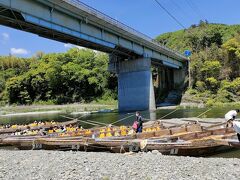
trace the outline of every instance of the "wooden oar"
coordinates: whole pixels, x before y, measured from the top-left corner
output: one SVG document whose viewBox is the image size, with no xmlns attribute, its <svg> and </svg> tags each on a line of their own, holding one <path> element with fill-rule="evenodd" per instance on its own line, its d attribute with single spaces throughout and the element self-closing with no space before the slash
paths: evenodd
<svg viewBox="0 0 240 180">
<path fill-rule="evenodd" d="M 194 120 L 186 119 L 182 119 L 182 121 L 190 122 L 194 122 L 198 121 L 200 123 L 213 124 L 217 125 L 215 124 L 220 123 L 222 123 L 218 121 L 216 122 L 207 121 L 201 120 Z"/>
<path fill-rule="evenodd" d="M 170 124 L 175 125 L 182 125 L 184 124 L 174 122 L 166 121 L 168 120 L 164 121 L 166 120 L 161 120 L 162 123 Z"/>
<path fill-rule="evenodd" d="M 205 129 L 209 129 L 220 126 L 225 125 L 226 125 L 226 122 L 222 122 L 224 123 L 221 123 L 213 125 L 206 127 L 203 128 Z"/>
</svg>

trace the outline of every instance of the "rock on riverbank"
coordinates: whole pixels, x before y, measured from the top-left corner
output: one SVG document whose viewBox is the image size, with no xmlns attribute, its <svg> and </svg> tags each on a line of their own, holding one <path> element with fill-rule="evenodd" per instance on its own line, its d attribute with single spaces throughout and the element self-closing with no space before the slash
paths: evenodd
<svg viewBox="0 0 240 180">
<path fill-rule="evenodd" d="M 120 154 L 85 152 L 79 152 L 39 151 L 12 151 L 0 150 L 0 179 L 8 180 L 11 179 L 23 180 L 32 179 L 80 179 L 97 179 L 101 180 L 114 179 L 118 180 L 123 179 L 191 179 L 239 179 L 240 175 L 240 159 L 207 158 L 178 157 L 172 156 L 164 156 L 158 153 L 139 153 L 130 155 L 128 154 Z"/>
</svg>

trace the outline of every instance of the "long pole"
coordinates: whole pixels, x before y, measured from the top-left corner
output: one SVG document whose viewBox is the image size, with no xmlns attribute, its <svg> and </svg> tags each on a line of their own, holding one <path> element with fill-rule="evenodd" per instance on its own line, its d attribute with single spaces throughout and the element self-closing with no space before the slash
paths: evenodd
<svg viewBox="0 0 240 180">
<path fill-rule="evenodd" d="M 135 115 L 134 113 L 133 115 L 131 115 L 116 121 L 110 124 L 112 125 L 124 120 L 129 118 Z"/>
<path fill-rule="evenodd" d="M 198 118 L 205 114 L 211 110 L 213 109 L 211 108 L 209 108 L 209 109 L 205 111 L 196 117 Z"/>
<path fill-rule="evenodd" d="M 167 114 L 163 116 L 158 120 L 160 120 L 164 118 L 177 111 L 178 109 L 176 107 L 176 109 Z"/>
<path fill-rule="evenodd" d="M 74 118 L 69 117 L 61 115 L 59 116 L 69 119 L 76 120 L 83 123 L 88 124 L 95 126 L 99 126 L 99 124 L 89 122 L 81 120 Z"/>
</svg>

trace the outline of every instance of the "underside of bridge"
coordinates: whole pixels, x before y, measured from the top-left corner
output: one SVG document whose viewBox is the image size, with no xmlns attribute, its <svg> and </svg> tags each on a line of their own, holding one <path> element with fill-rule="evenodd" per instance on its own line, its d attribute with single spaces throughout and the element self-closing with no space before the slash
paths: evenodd
<svg viewBox="0 0 240 180">
<path fill-rule="evenodd" d="M 66 32 L 55 30 L 57 29 L 51 29 L 43 26 L 37 25 L 26 20 L 22 14 L 16 11 L 2 7 L 0 5 L 0 24 L 3 25 L 27 32 L 33 33 L 45 38 L 65 43 L 69 43 L 77 45 L 96 50 L 108 53 L 113 53 L 124 58 L 131 58 L 129 57 L 135 58 L 139 56 L 135 53 L 123 47 L 119 46 L 110 46 L 104 45 L 99 42 L 98 43 L 91 41 L 87 39 L 79 38 L 77 38 L 71 34 Z"/>
<path fill-rule="evenodd" d="M 152 64 L 152 74 L 154 90 L 155 96 L 156 106 L 174 105 L 178 104 L 181 100 L 181 96 L 186 84 L 184 83 L 186 75 L 187 75 L 187 71 L 186 67 L 178 69 L 170 67 L 164 66 L 161 64 L 154 62 Z"/>
</svg>

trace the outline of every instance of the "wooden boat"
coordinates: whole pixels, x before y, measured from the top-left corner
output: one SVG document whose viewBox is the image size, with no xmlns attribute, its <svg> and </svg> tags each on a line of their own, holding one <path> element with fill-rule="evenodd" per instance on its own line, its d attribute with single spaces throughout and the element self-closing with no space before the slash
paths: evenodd
<svg viewBox="0 0 240 180">
<path fill-rule="evenodd" d="M 206 156 L 228 150 L 233 149 L 233 147 L 220 144 L 215 140 L 216 135 L 212 135 L 214 136 L 207 136 L 203 138 L 199 139 L 190 140 L 184 141 L 168 142 L 154 141 L 147 142 L 145 148 L 149 151 L 153 150 L 157 150 L 163 154 L 168 155 L 172 155 L 191 156 L 196 156 L 194 157 L 201 156 Z"/>
<path fill-rule="evenodd" d="M 120 136 L 113 136 L 100 138 L 101 133 L 107 133 L 107 127 L 95 128 L 82 130 L 73 136 L 60 136 L 56 134 L 56 136 L 45 136 L 7 137 L 2 140 L 2 144 L 10 144 L 21 149 L 36 149 L 59 150 L 70 150 L 93 151 L 105 151 L 121 153 L 132 151 L 148 151 L 157 150 L 163 154 L 172 155 L 195 156 L 205 156 L 214 153 L 235 148 L 239 145 L 235 141 L 230 145 L 222 142 L 223 140 L 233 136 L 234 132 L 233 128 L 218 127 L 220 125 L 212 125 L 207 128 L 198 123 L 189 123 L 179 126 L 173 125 L 168 128 L 162 124 L 158 124 L 156 125 L 162 127 L 158 130 L 154 124 L 147 127 L 143 133 Z M 110 133 L 114 134 L 114 131 L 120 131 L 120 127 L 115 127 L 115 129 L 111 129 Z M 147 128 L 151 128 L 153 131 L 147 131 Z M 105 132 L 100 131 L 105 128 Z"/>
<path fill-rule="evenodd" d="M 220 145 L 230 146 L 236 148 L 240 148 L 240 143 L 237 137 L 236 133 L 232 133 L 234 134 L 230 134 L 227 136 L 222 137 L 224 138 L 220 138 L 216 139 L 216 142 Z"/>
<path fill-rule="evenodd" d="M 38 136 L 13 136 L 3 137 L 2 142 L 4 144 L 10 144 L 17 147 L 18 147 L 20 150 L 23 145 L 25 150 L 28 146 L 28 149 L 32 149 L 33 144 L 39 144 L 49 146 L 51 146 L 51 142 L 54 147 L 51 149 L 55 149 L 55 148 L 57 144 L 55 143 L 59 143 L 59 147 L 63 143 L 67 142 L 66 140 L 72 141 L 74 143 L 70 145 L 73 145 L 78 142 L 72 140 L 77 138 L 80 142 L 80 145 L 86 145 L 85 141 L 80 141 L 83 139 L 87 140 L 85 139 L 91 140 L 91 143 L 93 143 L 92 139 L 93 139 L 95 143 L 95 139 L 102 139 L 109 138 L 113 140 L 120 139 L 124 140 L 131 139 L 140 139 L 164 135 L 176 134 L 178 133 L 186 130 L 190 132 L 191 131 L 200 131 L 201 129 L 200 125 L 193 124 L 188 126 L 180 127 L 174 127 L 170 129 L 166 128 L 161 128 L 160 130 L 153 124 L 151 128 L 149 127 L 145 128 L 143 133 L 138 134 L 134 134 L 128 135 L 129 128 L 125 127 L 116 127 L 112 128 L 106 127 L 88 129 L 82 130 L 78 130 L 77 132 L 61 133 L 57 133 L 49 134 L 49 135 L 42 138 Z M 110 133 L 111 134 L 111 138 L 107 136 L 102 137 L 102 134 L 108 134 Z M 116 137 L 112 136 L 117 132 L 120 136 Z M 91 137 L 95 136 L 95 138 Z M 99 143 L 98 146 L 100 146 Z M 158 123 L 157 126 L 159 125 Z"/>
<path fill-rule="evenodd" d="M 78 120 L 70 120 L 72 121 L 60 122 L 56 122 L 53 124 L 50 123 L 48 124 L 41 125 L 31 126 L 31 124 L 22 126 L 24 125 L 15 126 L 14 128 L 10 127 L 12 128 L 1 128 L 0 130 L 0 134 L 10 134 L 14 133 L 18 131 L 22 131 L 27 129 L 28 125 L 30 128 L 30 130 L 38 130 L 42 128 L 49 128 L 54 126 L 61 127 L 59 126 L 64 126 L 73 125 L 78 123 Z"/>
<path fill-rule="evenodd" d="M 216 140 L 226 137 L 233 134 L 233 130 L 230 128 L 219 128 L 219 129 L 199 131 L 195 131 L 180 133 L 174 133 L 170 135 L 165 129 L 161 136 L 156 136 L 145 139 L 142 139 L 134 137 L 121 137 L 101 138 L 91 139 L 91 138 L 79 141 L 67 140 L 69 144 L 68 148 L 77 150 L 100 151 L 105 151 L 116 152 L 121 153 L 131 151 L 148 151 L 157 150 L 163 154 L 170 155 L 195 156 L 205 156 L 226 150 L 232 149 L 234 147 L 219 144 Z M 54 143 L 55 147 L 59 143 L 63 143 L 60 138 L 51 139 L 47 138 L 40 142 L 44 145 L 48 144 L 48 147 L 51 147 Z M 57 147 L 60 148 L 60 146 Z"/>
<path fill-rule="evenodd" d="M 232 149 L 233 147 L 224 145 L 217 143 L 216 139 L 223 138 L 233 134 L 233 129 L 231 128 L 225 129 L 227 128 L 219 128 L 219 129 L 199 131 L 186 132 L 180 133 L 174 133 L 170 135 L 166 132 L 165 135 L 157 136 L 145 139 L 134 139 L 126 140 L 122 139 L 115 140 L 117 139 L 96 139 L 94 143 L 87 146 L 91 146 L 96 148 L 94 149 L 98 149 L 104 148 L 112 152 L 138 151 L 148 151 L 157 150 L 163 154 L 170 155 L 196 156 L 204 156 L 219 152 L 225 150 Z"/>
</svg>

